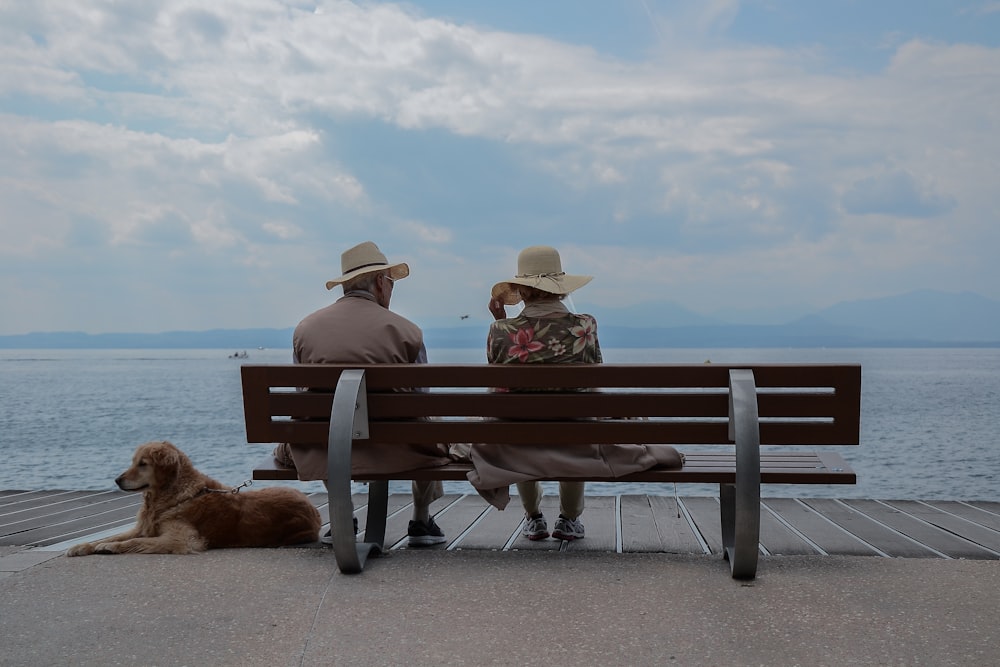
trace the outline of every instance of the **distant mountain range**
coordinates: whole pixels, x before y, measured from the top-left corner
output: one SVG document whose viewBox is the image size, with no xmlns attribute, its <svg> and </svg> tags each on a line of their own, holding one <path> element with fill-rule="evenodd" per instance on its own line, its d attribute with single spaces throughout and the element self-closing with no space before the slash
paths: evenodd
<svg viewBox="0 0 1000 667">
<path fill-rule="evenodd" d="M 1000 302 L 970 292 L 954 293 L 922 290 L 891 297 L 843 302 L 809 315 L 779 324 L 740 324 L 702 315 L 668 302 L 617 309 L 602 308 L 598 316 L 601 345 L 606 348 L 690 347 L 926 347 L 967 346 L 1000 347 Z M 292 328 L 278 329 L 257 328 L 153 333 L 109 333 L 55 332 L 0 336 L 0 348 L 45 349 L 216 348 L 220 349 L 291 348 Z M 471 348 L 484 346 L 485 321 L 456 327 L 424 327 L 427 348 Z"/>
</svg>

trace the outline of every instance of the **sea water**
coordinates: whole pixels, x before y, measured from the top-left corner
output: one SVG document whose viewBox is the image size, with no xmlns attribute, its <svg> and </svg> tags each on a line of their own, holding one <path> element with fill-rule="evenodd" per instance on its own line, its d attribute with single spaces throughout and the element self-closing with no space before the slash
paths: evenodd
<svg viewBox="0 0 1000 667">
<path fill-rule="evenodd" d="M 242 363 L 289 363 L 288 350 L 247 350 L 247 359 L 231 358 L 233 350 L 72 350 L 0 350 L 0 489 L 107 489 L 127 466 L 135 446 L 149 440 L 168 439 L 185 451 L 199 469 L 226 484 L 238 485 L 249 477 L 253 464 L 269 452 L 269 445 L 246 444 L 239 368 Z M 761 493 L 772 496 L 908 499 L 1000 500 L 997 483 L 1000 466 L 1000 349 L 605 349 L 607 363 L 856 362 L 863 364 L 861 446 L 836 448 L 859 474 L 857 486 L 765 486 Z M 630 493 L 673 494 L 672 484 L 588 484 L 587 494 Z M 430 349 L 430 361 L 441 363 L 482 363 L 482 349 Z M 681 495 L 716 495 L 717 485 L 679 485 Z M 448 492 L 473 492 L 470 485 L 454 481 L 446 484 Z M 321 483 L 299 484 L 306 491 L 323 491 Z M 408 483 L 393 484 L 392 491 L 408 492 Z"/>
</svg>

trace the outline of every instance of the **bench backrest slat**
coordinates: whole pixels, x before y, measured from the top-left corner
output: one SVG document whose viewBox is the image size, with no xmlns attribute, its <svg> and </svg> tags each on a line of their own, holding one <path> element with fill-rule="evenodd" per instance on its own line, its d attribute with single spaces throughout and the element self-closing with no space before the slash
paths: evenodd
<svg viewBox="0 0 1000 667">
<path fill-rule="evenodd" d="M 555 377 L 565 387 L 654 387 L 659 388 L 707 387 L 728 388 L 730 368 L 748 368 L 754 370 L 757 387 L 812 387 L 820 385 L 847 387 L 860 381 L 860 364 L 700 364 L 567 364 L 553 365 L 531 364 L 520 365 L 452 364 L 321 364 L 243 365 L 244 373 L 261 373 L 273 387 L 318 387 L 335 380 L 341 369 L 364 368 L 369 389 L 383 389 L 407 386 L 418 387 L 472 387 L 495 386 L 520 387 L 557 386 L 555 382 L 546 378 Z"/>
<path fill-rule="evenodd" d="M 370 436 L 376 442 L 580 443 L 625 442 L 685 444 L 727 444 L 729 369 L 751 368 L 758 387 L 761 444 L 858 445 L 859 439 L 861 368 L 855 364 L 723 364 L 485 365 L 247 365 L 242 368 L 248 442 L 326 442 L 333 389 L 343 369 L 365 368 Z M 587 417 L 602 417 L 604 421 L 571 421 Z M 394 391 L 403 387 L 423 389 L 419 391 Z M 515 391 L 492 391 L 501 386 Z M 646 418 L 640 422 L 620 418 Z"/>
</svg>

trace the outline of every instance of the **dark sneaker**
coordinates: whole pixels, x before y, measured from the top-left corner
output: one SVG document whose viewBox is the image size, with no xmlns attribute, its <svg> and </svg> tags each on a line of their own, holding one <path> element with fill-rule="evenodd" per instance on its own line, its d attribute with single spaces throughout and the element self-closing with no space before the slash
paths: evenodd
<svg viewBox="0 0 1000 667">
<path fill-rule="evenodd" d="M 426 523 L 420 521 L 410 520 L 408 526 L 408 545 L 412 547 L 429 546 L 439 544 L 446 542 L 446 538 L 439 526 L 438 526 L 431 517 Z"/>
<path fill-rule="evenodd" d="M 560 515 L 554 525 L 552 536 L 557 539 L 568 541 L 584 538 L 585 532 L 583 524 L 578 519 L 570 519 Z"/>
<path fill-rule="evenodd" d="M 526 517 L 524 526 L 522 528 L 522 535 L 528 539 L 534 541 L 546 539 L 550 535 L 547 527 L 547 523 L 542 513 L 534 517 Z"/>
</svg>

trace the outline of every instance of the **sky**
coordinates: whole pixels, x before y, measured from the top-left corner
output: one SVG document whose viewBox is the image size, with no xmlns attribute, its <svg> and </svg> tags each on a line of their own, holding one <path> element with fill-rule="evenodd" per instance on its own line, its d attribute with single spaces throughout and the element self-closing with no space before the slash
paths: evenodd
<svg viewBox="0 0 1000 667">
<path fill-rule="evenodd" d="M 391 261 L 407 261 L 412 275 L 395 286 L 392 308 L 425 327 L 483 324 L 491 320 L 486 306 L 491 285 L 515 274 L 517 252 L 535 243 L 556 246 L 567 272 L 595 277 L 573 296 L 573 306 L 611 324 L 629 324 L 627 312 L 668 313 L 671 305 L 736 322 L 781 321 L 847 301 L 932 289 L 1000 299 L 1000 0 L 618 0 L 413 1 L 191 0 L 0 0 L 0 335 L 40 331 L 129 332 L 288 327 L 338 297 L 324 282 L 340 275 L 340 253 L 363 240 L 375 240 Z"/>
</svg>

